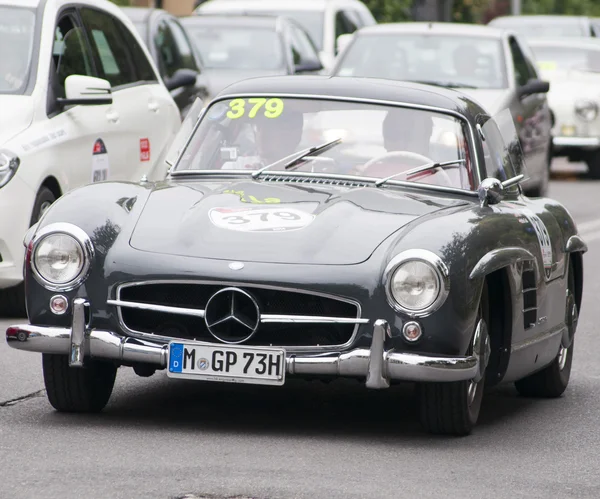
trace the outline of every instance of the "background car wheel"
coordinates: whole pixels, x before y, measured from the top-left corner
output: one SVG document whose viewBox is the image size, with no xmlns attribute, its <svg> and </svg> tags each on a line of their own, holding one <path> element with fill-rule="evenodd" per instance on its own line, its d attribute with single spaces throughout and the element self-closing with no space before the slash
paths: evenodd
<svg viewBox="0 0 600 499">
<path fill-rule="evenodd" d="M 84 368 L 70 368 L 67 355 L 43 354 L 42 359 L 44 380 L 48 398 L 52 406 L 59 412 L 100 412 L 107 404 L 112 392 L 116 376 L 117 367 L 111 363 L 94 360 L 87 362 Z"/>
<path fill-rule="evenodd" d="M 0 291 L 0 316 L 5 317 L 26 317 L 25 291 L 23 282 L 18 285 Z M 30 221 L 30 226 L 36 223 L 41 217 L 45 211 L 56 199 L 51 190 L 46 187 L 42 187 L 37 194 L 34 204 Z"/>
<path fill-rule="evenodd" d="M 542 370 L 516 382 L 515 383 L 516 388 L 521 395 L 531 397 L 538 397 L 553 398 L 561 396 L 567 387 L 570 379 L 571 370 L 574 345 L 574 336 L 576 329 L 578 318 L 578 310 L 574 294 L 575 285 L 573 264 L 570 262 L 568 271 L 569 275 L 568 279 L 567 302 L 566 312 L 567 316 L 566 321 L 568 329 L 568 340 L 563 339 L 557 355 L 553 362 Z"/>
<path fill-rule="evenodd" d="M 422 383 L 417 385 L 421 424 L 426 431 L 437 434 L 460 435 L 467 435 L 471 432 L 478 419 L 484 390 L 485 373 L 483 373 L 479 382 L 475 380 L 443 383 Z M 487 339 L 487 324 L 489 324 L 489 309 L 487 283 L 484 283 L 476 325 L 482 320 L 486 326 L 486 341 Z M 473 339 L 468 353 L 473 353 Z M 488 340 L 485 347 L 489 347 Z"/>
</svg>

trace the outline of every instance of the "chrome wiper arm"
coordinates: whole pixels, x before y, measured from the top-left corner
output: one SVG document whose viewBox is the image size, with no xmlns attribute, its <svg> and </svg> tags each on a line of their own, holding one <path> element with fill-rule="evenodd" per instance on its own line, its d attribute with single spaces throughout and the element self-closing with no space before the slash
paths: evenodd
<svg viewBox="0 0 600 499">
<path fill-rule="evenodd" d="M 415 83 L 425 84 L 430 85 L 443 87 L 450 88 L 458 88 L 477 89 L 478 87 L 472 85 L 466 84 L 459 82 L 446 81 L 424 80 L 409 80 Z"/>
<path fill-rule="evenodd" d="M 375 182 L 374 186 L 378 187 L 384 184 L 388 181 L 402 175 L 410 175 L 418 173 L 424 171 L 436 168 L 441 168 L 453 166 L 466 163 L 466 159 L 457 159 L 444 162 L 434 162 L 419 166 L 409 170 L 403 171 L 379 180 Z"/>
<path fill-rule="evenodd" d="M 302 151 L 292 154 L 263 167 L 251 174 L 252 178 L 257 178 L 262 172 L 279 165 L 283 164 L 283 168 L 287 170 L 293 167 L 298 162 L 313 154 L 324 152 L 341 142 L 342 138 L 338 138 L 323 144 L 302 150 Z"/>
</svg>

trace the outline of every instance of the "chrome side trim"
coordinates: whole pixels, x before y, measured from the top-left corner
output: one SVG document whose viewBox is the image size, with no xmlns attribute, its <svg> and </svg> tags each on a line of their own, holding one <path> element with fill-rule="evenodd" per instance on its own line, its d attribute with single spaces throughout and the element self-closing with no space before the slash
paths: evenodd
<svg viewBox="0 0 600 499">
<path fill-rule="evenodd" d="M 511 347 L 511 353 L 516 352 L 540 342 L 547 340 L 555 336 L 563 334 L 566 328 L 566 324 L 560 324 L 547 331 L 544 331 L 530 338 L 528 338 L 518 343 L 514 343 Z"/>
<path fill-rule="evenodd" d="M 113 305 L 119 307 L 130 308 L 175 314 L 193 316 L 201 318 L 205 317 L 205 311 L 201 309 L 197 309 L 178 307 L 168 306 L 138 302 L 123 301 L 118 299 L 117 300 L 107 299 L 107 305 Z"/>
<path fill-rule="evenodd" d="M 449 270 L 441 258 L 437 255 L 429 250 L 417 249 L 411 249 L 400 253 L 390 260 L 384 271 L 383 278 L 385 291 L 389 305 L 398 312 L 406 314 L 412 318 L 417 317 L 425 317 L 431 314 L 440 308 L 446 300 L 450 290 Z M 430 265 L 434 270 L 437 275 L 439 288 L 438 296 L 429 306 L 419 310 L 414 310 L 408 309 L 400 305 L 394 298 L 391 291 L 391 280 L 394 273 L 399 266 L 409 261 L 421 261 Z"/>
<path fill-rule="evenodd" d="M 377 320 L 373 332 L 373 339 L 371 347 L 351 350 L 341 353 L 337 352 L 298 354 L 286 352 L 286 368 L 288 373 L 299 375 L 323 375 L 357 377 L 365 379 L 368 388 L 386 388 L 391 380 L 427 382 L 449 382 L 475 379 L 480 371 L 479 358 L 475 355 L 460 357 L 438 357 L 385 350 L 385 340 L 389 326 L 385 320 Z M 126 364 L 143 363 L 154 365 L 158 368 L 166 368 L 168 363 L 168 346 L 119 335 L 109 331 L 92 329 L 86 331 L 89 356 L 93 358 L 112 359 Z M 26 351 L 68 355 L 72 338 L 72 330 L 68 328 L 46 327 L 24 324 L 10 326 L 5 333 L 8 345 L 13 348 Z M 222 344 L 202 342 L 188 342 L 213 347 L 217 346 L 226 348 Z"/>
<path fill-rule="evenodd" d="M 339 296 L 321 292 L 289 287 L 230 281 L 167 279 L 156 279 L 150 280 L 129 282 L 118 285 L 116 289 L 116 300 L 107 299 L 107 304 L 114 304 L 121 301 L 120 296 L 121 290 L 130 287 L 157 284 L 183 284 L 214 285 L 226 287 L 231 286 L 249 288 L 276 290 L 286 291 L 328 298 L 355 305 L 357 312 L 357 317 L 352 319 L 356 325 L 350 338 L 346 343 L 338 345 L 312 346 L 285 346 L 286 351 L 314 351 L 341 350 L 353 344 L 357 336 L 360 325 L 369 323 L 369 319 L 361 319 L 362 309 L 358 301 Z M 130 329 L 125 324 L 120 307 L 117 307 L 117 314 L 120 326 L 128 335 L 145 340 L 167 342 L 171 341 L 175 338 Z M 281 315 L 282 323 L 292 323 L 283 319 L 291 316 Z M 272 316 L 265 314 L 261 317 L 268 319 Z M 276 347 L 279 345 L 268 345 Z"/>
<path fill-rule="evenodd" d="M 50 224 L 44 227 L 38 232 L 34 234 L 30 242 L 32 246 L 30 266 L 34 278 L 45 288 L 52 291 L 63 292 L 67 292 L 76 288 L 88 277 L 91 265 L 95 255 L 94 247 L 90 238 L 84 230 L 73 224 L 60 222 Z M 46 237 L 55 234 L 65 234 L 70 236 L 75 239 L 80 246 L 84 256 L 83 266 L 80 272 L 74 279 L 69 282 L 61 284 L 54 283 L 45 279 L 39 272 L 36 267 L 34 258 L 36 249 L 39 243 Z"/>
</svg>

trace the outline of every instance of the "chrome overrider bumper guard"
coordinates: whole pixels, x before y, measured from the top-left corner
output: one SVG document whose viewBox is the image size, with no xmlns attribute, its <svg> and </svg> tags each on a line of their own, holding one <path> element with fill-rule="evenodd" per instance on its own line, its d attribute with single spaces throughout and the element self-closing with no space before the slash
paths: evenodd
<svg viewBox="0 0 600 499">
<path fill-rule="evenodd" d="M 485 326 L 478 325 L 475 335 L 473 355 L 458 357 L 435 357 L 418 354 L 397 352 L 385 349 L 385 339 L 390 336 L 390 328 L 385 320 L 378 320 L 374 322 L 372 342 L 370 349 L 361 348 L 341 353 L 300 354 L 291 352 L 287 354 L 287 373 L 298 375 L 326 375 L 352 377 L 366 377 L 366 387 L 376 389 L 389 387 L 391 380 L 434 382 L 449 382 L 474 379 L 481 379 L 489 353 L 489 344 Z M 85 299 L 78 298 L 73 301 L 73 319 L 71 328 L 36 326 L 27 324 L 10 326 L 6 331 L 7 344 L 16 349 L 35 352 L 69 355 L 70 367 L 82 367 L 86 356 L 130 363 L 144 363 L 154 365 L 158 368 L 167 368 L 169 346 L 135 338 L 122 336 L 111 331 L 88 328 L 85 322 L 85 308 L 88 304 Z"/>
</svg>

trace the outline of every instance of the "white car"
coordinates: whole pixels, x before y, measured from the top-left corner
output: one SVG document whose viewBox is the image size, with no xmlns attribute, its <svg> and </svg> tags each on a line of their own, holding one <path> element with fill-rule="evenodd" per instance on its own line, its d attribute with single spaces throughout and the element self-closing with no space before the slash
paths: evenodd
<svg viewBox="0 0 600 499">
<path fill-rule="evenodd" d="M 286 16 L 293 19 L 304 28 L 311 38 L 319 52 L 320 59 L 326 71 L 330 71 L 339 50 L 338 40 L 343 40 L 345 35 L 349 35 L 361 27 L 377 24 L 374 17 L 364 3 L 358 0 L 305 0 L 293 2 L 287 2 L 279 0 L 209 0 L 199 6 L 196 10 L 196 14 L 237 14 Z"/>
<path fill-rule="evenodd" d="M 145 174 L 151 175 L 162 162 L 160 157 L 180 127 L 179 112 L 129 19 L 113 4 L 105 0 L 0 0 L 0 307 L 3 313 L 19 314 L 24 312 L 23 281 L 24 235 L 55 199 L 73 188 L 101 180 L 138 180 Z"/>
<path fill-rule="evenodd" d="M 594 178 L 600 178 L 600 41 L 592 38 L 570 39 L 530 39 L 529 44 L 534 54 L 541 75 L 552 84 L 548 96 L 549 104 L 554 116 L 553 139 L 554 156 L 567 156 L 570 161 L 585 161 L 588 165 L 590 176 Z"/>
</svg>

